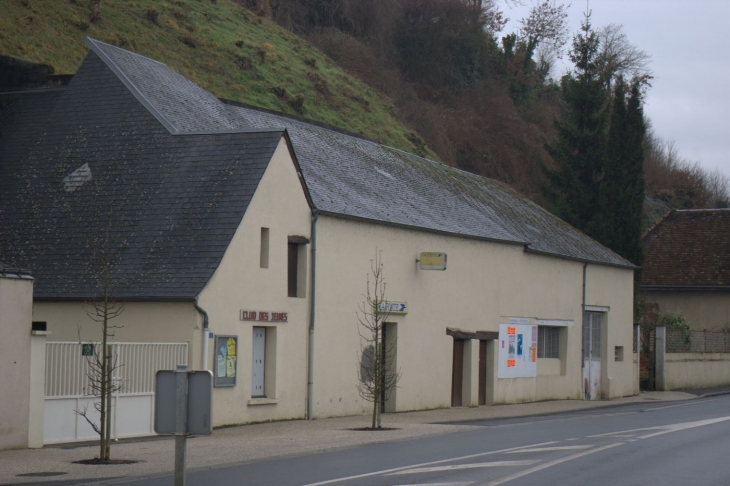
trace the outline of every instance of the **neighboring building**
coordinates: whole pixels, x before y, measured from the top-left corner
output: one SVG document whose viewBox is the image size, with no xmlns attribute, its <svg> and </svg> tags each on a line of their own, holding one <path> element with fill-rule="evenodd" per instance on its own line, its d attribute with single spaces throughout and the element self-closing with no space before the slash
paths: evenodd
<svg viewBox="0 0 730 486">
<path fill-rule="evenodd" d="M 645 249 L 645 260 L 640 288 L 648 304 L 655 304 L 659 311 L 682 312 L 692 330 L 730 330 L 730 209 L 701 210 L 677 210 L 669 212 L 642 236 Z"/>
<path fill-rule="evenodd" d="M 33 268 L 36 283 L 34 320 L 47 322 L 55 341 L 93 340 L 98 331 L 85 312 L 84 300 L 98 294 L 105 261 L 110 264 L 113 295 L 127 306 L 114 322 L 119 343 L 164 343 L 185 350 L 182 359 L 192 367 L 213 369 L 217 384 L 214 393 L 214 425 L 363 413 L 369 407 L 356 392 L 359 342 L 356 313 L 365 293 L 367 275 L 376 251 L 382 251 L 389 301 L 403 303 L 403 312 L 389 315 L 385 338 L 397 342 L 393 363 L 403 374 L 398 389 L 383 406 L 388 411 L 571 398 L 613 398 L 637 393 L 632 347 L 633 265 L 504 185 L 333 129 L 217 99 L 159 62 L 89 39 L 90 52 L 67 88 L 0 94 L 0 225 L 16 228 L 0 250 Z M 46 440 L 63 440 L 67 432 L 55 426 L 69 407 L 56 400 L 83 400 L 78 392 L 55 392 L 47 377 Z M 149 388 L 137 384 L 149 377 L 149 368 L 139 376 L 122 373 L 127 388 L 118 399 L 146 413 L 151 403 Z M 446 271 L 421 270 L 418 260 L 422 252 L 441 252 L 449 255 Z M 141 434 L 149 424 L 123 429 Z M 60 357 L 49 354 L 51 372 Z"/>
<path fill-rule="evenodd" d="M 0 421 L 0 450 L 16 448 L 37 447 L 43 443 L 37 440 L 40 436 L 34 431 L 31 417 L 35 418 L 38 410 L 33 407 L 42 404 L 42 395 L 33 398 L 33 393 L 37 391 L 37 381 L 38 373 L 33 374 L 32 366 L 38 366 L 37 361 L 33 363 L 34 353 L 31 318 L 33 298 L 33 280 L 26 270 L 10 267 L 0 261 L 0 328 L 4 332 L 0 344 Z M 32 399 L 40 397 L 40 402 Z"/>
</svg>

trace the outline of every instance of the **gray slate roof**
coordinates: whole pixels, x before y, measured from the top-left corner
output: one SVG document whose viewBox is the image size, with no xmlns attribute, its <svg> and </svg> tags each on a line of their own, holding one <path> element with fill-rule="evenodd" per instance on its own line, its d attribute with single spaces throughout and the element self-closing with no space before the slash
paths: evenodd
<svg viewBox="0 0 730 486">
<path fill-rule="evenodd" d="M 182 133 L 171 135 L 94 52 L 89 54 L 69 86 L 64 91 L 0 94 L 0 228 L 0 256 L 8 265 L 31 268 L 36 281 L 34 292 L 37 299 L 85 299 L 97 292 L 105 252 L 113 265 L 114 294 L 120 299 L 191 299 L 198 295 L 213 274 L 236 231 L 272 155 L 285 133 L 280 130 L 200 135 Z"/>
<path fill-rule="evenodd" d="M 108 233 L 111 247 L 120 248 L 115 257 L 115 293 L 122 299 L 191 299 L 198 294 L 215 271 L 282 136 L 289 137 L 313 205 L 324 214 L 525 246 L 526 251 L 603 264 L 632 267 L 631 264 L 503 184 L 306 121 L 223 102 L 159 62 L 87 38 L 91 51 L 67 89 L 32 93 L 0 94 L 0 226 L 15 229 L 0 240 L 0 257 L 14 266 L 30 267 L 36 279 L 35 295 L 41 299 L 87 298 L 92 290 L 93 258 Z"/>
<path fill-rule="evenodd" d="M 335 130 L 253 108 L 220 101 L 164 64 L 93 40 L 87 40 L 93 50 L 108 56 L 107 63 L 133 83 L 141 98 L 165 118 L 169 126 L 200 130 L 208 128 L 241 130 L 285 128 L 289 134 L 314 206 L 323 213 L 458 235 L 525 245 L 527 250 L 579 260 L 634 268 L 632 264 L 569 225 L 504 184 Z"/>
</svg>

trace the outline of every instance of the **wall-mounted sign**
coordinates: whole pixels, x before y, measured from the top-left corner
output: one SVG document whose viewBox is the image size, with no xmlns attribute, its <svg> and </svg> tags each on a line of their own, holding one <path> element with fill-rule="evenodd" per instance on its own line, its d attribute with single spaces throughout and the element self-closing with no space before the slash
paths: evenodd
<svg viewBox="0 0 730 486">
<path fill-rule="evenodd" d="M 447 257 L 446 253 L 440 252 L 421 252 L 419 258 L 419 265 L 421 270 L 446 270 L 447 262 Z"/>
<path fill-rule="evenodd" d="M 559 327 L 570 327 L 574 326 L 574 320 L 567 320 L 545 319 L 535 319 L 535 324 L 539 325 Z"/>
<path fill-rule="evenodd" d="M 253 310 L 240 310 L 240 321 L 250 321 L 273 322 L 288 322 L 288 312 L 251 311 Z"/>
<path fill-rule="evenodd" d="M 94 356 L 94 344 L 89 343 L 87 344 L 82 344 L 82 356 L 87 357 Z"/>
<path fill-rule="evenodd" d="M 537 373 L 537 325 L 509 324 L 500 324 L 498 347 L 498 378 L 536 377 Z"/>
<path fill-rule="evenodd" d="M 214 386 L 218 387 L 225 386 L 236 386 L 237 359 L 238 355 L 237 336 L 223 335 L 217 335 L 215 341 L 214 374 L 213 372 L 214 382 Z"/>
<path fill-rule="evenodd" d="M 407 303 L 403 302 L 384 301 L 379 304 L 379 308 L 380 312 L 389 314 L 404 315 L 408 313 Z"/>
</svg>

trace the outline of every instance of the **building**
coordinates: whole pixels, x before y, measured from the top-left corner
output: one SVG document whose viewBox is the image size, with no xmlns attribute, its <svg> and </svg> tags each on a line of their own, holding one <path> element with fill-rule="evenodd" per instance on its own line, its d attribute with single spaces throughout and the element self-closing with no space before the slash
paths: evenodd
<svg viewBox="0 0 730 486">
<path fill-rule="evenodd" d="M 730 210 L 726 209 L 671 210 L 642 236 L 646 256 L 640 288 L 648 304 L 654 305 L 659 311 L 681 312 L 692 330 L 704 330 L 717 331 L 730 329 Z"/>
<path fill-rule="evenodd" d="M 326 127 L 218 99 L 157 61 L 87 38 L 91 50 L 67 88 L 0 93 L 0 176 L 0 223 L 17 228 L 1 250 L 31 267 L 37 280 L 32 320 L 46 322 L 55 342 L 49 344 L 49 371 L 78 356 L 65 357 L 59 349 L 93 339 L 98 330 L 86 314 L 88 299 L 109 283 L 113 297 L 125 303 L 125 311 L 114 321 L 120 356 L 127 356 L 118 400 L 119 436 L 149 433 L 151 424 L 133 422 L 151 408 L 150 369 L 138 364 L 159 358 L 155 346 L 165 346 L 182 361 L 215 372 L 214 425 L 363 413 L 370 406 L 357 395 L 359 340 L 356 313 L 366 290 L 366 278 L 376 251 L 382 255 L 391 311 L 385 329 L 387 341 L 396 343 L 389 365 L 401 372 L 399 387 L 383 404 L 386 412 L 568 398 L 614 398 L 638 392 L 632 349 L 633 265 L 502 184 Z M 88 401 L 82 388 L 67 385 L 68 376 L 46 378 L 46 442 L 84 437 L 83 424 L 67 425 L 61 419 L 70 407 L 59 400 Z M 422 252 L 444 255 L 442 271 L 424 269 L 419 261 Z M 144 359 L 133 356 L 142 345 Z"/>
</svg>

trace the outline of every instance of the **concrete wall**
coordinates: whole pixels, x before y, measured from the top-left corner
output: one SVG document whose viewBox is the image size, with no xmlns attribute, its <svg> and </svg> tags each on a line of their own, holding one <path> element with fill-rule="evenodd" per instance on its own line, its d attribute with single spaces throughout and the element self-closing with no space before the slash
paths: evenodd
<svg viewBox="0 0 730 486">
<path fill-rule="evenodd" d="M 583 263 L 526 253 L 522 246 L 481 241 L 321 216 L 318 225 L 317 300 L 315 374 L 315 416 L 341 415 L 364 412 L 370 406 L 358 396 L 356 386 L 359 342 L 355 315 L 366 288 L 366 278 L 376 249 L 381 250 L 387 285 L 387 300 L 408 302 L 408 315 L 389 318 L 398 328 L 397 363 L 402 374 L 396 405 L 398 411 L 451 406 L 453 339 L 445 334 L 448 327 L 468 331 L 496 331 L 509 317 L 572 320 L 576 323 L 561 333 L 564 365 L 548 360 L 538 362 L 538 378 L 496 379 L 497 350 L 491 342 L 488 348 L 488 402 L 501 403 L 582 397 L 581 342 Z M 587 274 L 587 305 L 608 306 L 603 346 L 606 357 L 604 395 L 610 398 L 634 394 L 635 365 L 631 357 L 633 271 L 589 264 Z M 421 251 L 445 251 L 448 255 L 448 270 L 442 271 L 419 271 L 416 261 Z M 614 362 L 614 346 L 625 348 L 625 361 Z"/>
<path fill-rule="evenodd" d="M 665 358 L 664 378 L 665 390 L 671 390 L 714 387 L 730 385 L 730 353 L 666 353 Z"/>
<path fill-rule="evenodd" d="M 687 320 L 692 330 L 721 330 L 730 327 L 730 291 L 643 291 L 647 303 L 658 303 L 660 311 L 666 311 L 681 312 Z"/>
<path fill-rule="evenodd" d="M 31 380 L 31 317 L 33 286 L 33 280 L 29 278 L 10 278 L 0 277 L 0 328 L 3 334 L 0 344 L 0 424 L 0 449 L 23 448 L 29 446 L 29 427 Z"/>
</svg>

